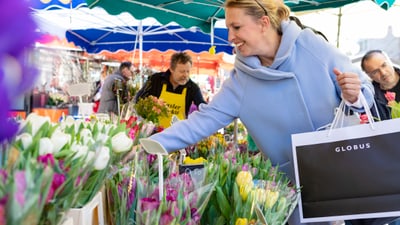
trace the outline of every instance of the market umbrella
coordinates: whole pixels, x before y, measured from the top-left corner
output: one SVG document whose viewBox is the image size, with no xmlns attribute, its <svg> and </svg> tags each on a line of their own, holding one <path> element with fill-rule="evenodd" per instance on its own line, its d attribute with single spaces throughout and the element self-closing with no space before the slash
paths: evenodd
<svg viewBox="0 0 400 225">
<path fill-rule="evenodd" d="M 224 10 L 223 8 L 224 0 L 216 0 L 214 1 L 208 0 L 134 0 L 86 0 L 89 8 L 93 8 L 97 6 L 104 8 L 108 12 L 113 15 L 117 15 L 122 12 L 128 12 L 138 19 L 143 19 L 149 17 L 153 17 L 163 24 L 167 24 L 171 22 L 175 22 L 184 27 L 189 28 L 195 26 L 200 28 L 205 32 L 209 33 L 213 31 L 213 27 L 215 22 L 224 18 Z M 338 7 L 358 1 L 359 0 L 335 0 L 285 0 L 285 2 L 294 12 L 299 11 L 322 9 L 323 8 Z M 395 0 L 387 0 L 385 1 L 379 0 L 374 1 L 382 7 L 389 7 Z"/>
<path fill-rule="evenodd" d="M 120 50 L 133 51 L 131 50 L 140 49 L 139 40 L 141 37 L 141 50 L 148 51 L 152 49 L 156 49 L 162 51 L 172 49 L 176 51 L 182 51 L 189 50 L 196 52 L 209 51 L 212 44 L 210 34 L 204 33 L 198 27 L 193 27 L 188 29 L 175 25 L 154 25 L 152 26 L 123 26 L 69 30 L 66 33 L 67 40 L 71 41 L 89 53 L 98 53 L 105 50 L 112 52 Z M 215 49 L 215 53 L 222 52 L 232 54 L 233 46 L 227 40 L 228 32 L 226 28 L 214 28 L 213 45 Z"/>
</svg>

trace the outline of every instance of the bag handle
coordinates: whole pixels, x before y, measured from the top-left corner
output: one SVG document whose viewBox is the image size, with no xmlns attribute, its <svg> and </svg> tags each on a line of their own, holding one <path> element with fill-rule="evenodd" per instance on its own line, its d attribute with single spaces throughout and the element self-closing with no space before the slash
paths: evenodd
<svg viewBox="0 0 400 225">
<path fill-rule="evenodd" d="M 331 125 L 329 129 L 328 136 L 331 134 L 332 129 L 340 128 L 343 127 L 343 123 L 345 114 L 345 109 L 346 105 L 344 100 L 342 100 L 338 108 L 338 110 Z M 367 101 L 366 101 L 365 97 L 361 92 L 359 95 L 360 100 L 363 107 L 367 116 L 370 126 L 372 130 L 375 130 L 374 124 L 375 122 Z M 375 101 L 374 103 L 375 107 L 376 107 Z"/>
</svg>

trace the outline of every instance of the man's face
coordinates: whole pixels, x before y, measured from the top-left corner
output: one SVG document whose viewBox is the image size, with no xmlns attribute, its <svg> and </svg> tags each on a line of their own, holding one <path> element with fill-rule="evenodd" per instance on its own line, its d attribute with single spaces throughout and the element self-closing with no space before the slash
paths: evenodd
<svg viewBox="0 0 400 225">
<path fill-rule="evenodd" d="M 365 71 L 370 77 L 370 78 L 381 85 L 381 87 L 389 87 L 388 89 L 396 85 L 397 79 L 397 75 L 394 70 L 392 63 L 382 54 L 378 53 L 377 53 L 373 55 L 370 58 L 364 62 L 364 67 Z"/>
<path fill-rule="evenodd" d="M 129 78 L 131 78 L 133 74 L 131 69 L 126 67 L 124 67 L 121 71 L 121 73 L 124 77 Z"/>
<path fill-rule="evenodd" d="M 183 64 L 179 63 L 177 64 L 175 69 L 170 69 L 171 72 L 170 81 L 174 87 L 174 88 L 178 86 L 179 85 L 185 85 L 189 80 L 190 73 L 192 66 L 190 62 L 185 63 L 187 64 Z"/>
</svg>

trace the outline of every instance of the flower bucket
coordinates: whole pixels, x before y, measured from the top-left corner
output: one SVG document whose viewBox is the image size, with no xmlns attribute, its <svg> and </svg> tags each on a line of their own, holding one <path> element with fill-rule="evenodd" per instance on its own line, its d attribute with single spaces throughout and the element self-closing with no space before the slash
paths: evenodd
<svg viewBox="0 0 400 225">
<path fill-rule="evenodd" d="M 87 204 L 84 207 L 80 208 L 73 208 L 69 210 L 68 211 L 66 215 L 67 219 L 69 216 L 73 221 L 73 225 L 104 225 L 103 204 L 102 196 L 102 192 L 98 192 L 94 198 Z"/>
</svg>

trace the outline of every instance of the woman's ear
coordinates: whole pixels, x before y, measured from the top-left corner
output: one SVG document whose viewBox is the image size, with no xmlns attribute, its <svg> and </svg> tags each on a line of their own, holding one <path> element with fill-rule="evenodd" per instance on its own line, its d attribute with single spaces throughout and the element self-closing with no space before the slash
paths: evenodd
<svg viewBox="0 0 400 225">
<path fill-rule="evenodd" d="M 271 25 L 269 16 L 265 15 L 260 18 L 262 25 L 266 27 L 267 28 L 269 28 Z"/>
</svg>

